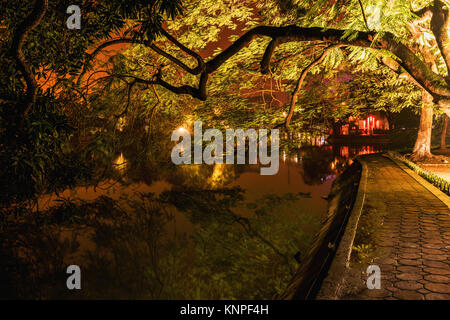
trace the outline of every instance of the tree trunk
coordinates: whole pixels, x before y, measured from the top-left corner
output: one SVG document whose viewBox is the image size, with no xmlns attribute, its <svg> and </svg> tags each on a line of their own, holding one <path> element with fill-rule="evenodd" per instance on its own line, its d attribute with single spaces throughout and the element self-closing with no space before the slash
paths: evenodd
<svg viewBox="0 0 450 320">
<path fill-rule="evenodd" d="M 424 160 L 432 156 L 431 151 L 431 137 L 433 117 L 433 100 L 432 96 L 427 93 L 423 91 L 422 96 L 423 105 L 421 113 L 420 122 L 418 133 L 416 141 L 411 158 L 416 161 Z"/>
<path fill-rule="evenodd" d="M 341 127 L 340 122 L 334 122 L 333 120 L 332 127 L 332 132 L 333 130 L 332 135 L 334 137 L 336 137 L 340 135 Z"/>
<path fill-rule="evenodd" d="M 442 149 L 446 149 L 446 137 L 447 133 L 448 119 L 449 119 L 447 115 L 445 113 L 444 115 L 444 120 L 443 127 L 441 133 L 441 139 L 440 148 Z"/>
<path fill-rule="evenodd" d="M 389 131 L 392 131 L 394 128 L 394 120 L 398 114 L 392 112 L 386 111 L 385 114 L 388 121 Z"/>
</svg>

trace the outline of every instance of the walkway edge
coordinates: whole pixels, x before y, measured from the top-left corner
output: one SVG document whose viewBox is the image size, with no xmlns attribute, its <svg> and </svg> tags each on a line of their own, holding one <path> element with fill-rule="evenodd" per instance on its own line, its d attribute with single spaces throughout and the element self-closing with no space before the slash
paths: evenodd
<svg viewBox="0 0 450 320">
<path fill-rule="evenodd" d="M 382 155 L 389 159 L 392 161 L 398 166 L 405 172 L 413 178 L 420 184 L 429 191 L 440 200 L 450 209 L 450 197 L 448 196 L 436 187 L 430 183 L 420 176 L 415 172 L 404 164 L 404 163 L 399 160 L 392 157 L 386 154 Z"/>
<path fill-rule="evenodd" d="M 357 160 L 361 163 L 362 169 L 361 177 L 356 198 L 348 221 L 343 235 L 340 241 L 334 258 L 328 271 L 328 274 L 324 280 L 320 289 L 316 297 L 319 300 L 335 300 L 339 298 L 341 289 L 345 286 L 345 277 L 346 271 L 349 265 L 350 257 L 357 228 L 364 204 L 365 199 L 368 174 L 368 167 L 366 163 L 358 157 Z"/>
</svg>

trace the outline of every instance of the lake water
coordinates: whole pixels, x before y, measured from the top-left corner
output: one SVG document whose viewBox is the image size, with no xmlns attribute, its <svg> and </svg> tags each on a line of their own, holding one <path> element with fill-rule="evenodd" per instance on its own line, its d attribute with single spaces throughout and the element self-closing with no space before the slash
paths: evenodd
<svg viewBox="0 0 450 320">
<path fill-rule="evenodd" d="M 311 245 L 328 208 L 326 198 L 337 175 L 345 169 L 356 155 L 383 151 L 383 146 L 340 146 L 322 145 L 298 148 L 294 151 L 281 153 L 278 174 L 271 176 L 261 176 L 258 165 L 190 165 L 174 166 L 170 163 L 137 163 L 134 158 L 125 152 L 117 155 L 112 164 L 116 179 L 105 179 L 99 184 L 67 190 L 58 196 L 41 197 L 38 210 L 55 219 L 54 227 L 46 227 L 39 231 L 41 237 L 49 240 L 34 244 L 32 236 L 24 238 L 26 250 L 33 251 L 38 270 L 61 273 L 58 269 L 70 264 L 79 265 L 83 271 L 83 290 L 74 294 L 76 298 L 209 299 L 269 299 L 275 294 L 281 293 Z M 65 298 L 69 294 L 63 284 L 47 283 L 48 276 L 33 277 L 38 295 L 50 298 Z"/>
</svg>

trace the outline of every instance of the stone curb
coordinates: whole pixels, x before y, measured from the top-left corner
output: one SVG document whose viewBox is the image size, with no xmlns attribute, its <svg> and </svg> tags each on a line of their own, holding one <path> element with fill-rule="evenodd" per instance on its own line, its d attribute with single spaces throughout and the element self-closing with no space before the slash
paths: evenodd
<svg viewBox="0 0 450 320">
<path fill-rule="evenodd" d="M 345 287 L 345 275 L 349 264 L 353 243 L 355 237 L 359 219 L 361 215 L 365 200 L 368 172 L 368 167 L 364 160 L 359 157 L 355 158 L 361 163 L 362 169 L 361 177 L 356 198 L 343 235 L 340 241 L 334 258 L 328 271 L 328 274 L 324 280 L 320 289 L 316 297 L 317 300 L 335 300 L 339 298 L 341 289 Z"/>
<path fill-rule="evenodd" d="M 399 160 L 392 157 L 386 154 L 382 155 L 384 156 L 392 161 L 398 166 L 405 172 L 413 178 L 420 184 L 435 196 L 442 202 L 450 209 L 450 197 L 448 196 L 436 187 L 420 176 L 415 172 L 404 164 L 404 163 Z"/>
</svg>

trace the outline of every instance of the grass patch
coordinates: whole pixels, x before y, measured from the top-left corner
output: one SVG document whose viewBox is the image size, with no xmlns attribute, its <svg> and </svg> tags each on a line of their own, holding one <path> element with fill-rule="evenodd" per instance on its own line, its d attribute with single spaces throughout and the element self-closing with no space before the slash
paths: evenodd
<svg viewBox="0 0 450 320">
<path fill-rule="evenodd" d="M 402 162 L 412 170 L 429 182 L 438 188 L 443 192 L 448 195 L 450 195 L 450 183 L 446 180 L 440 177 L 435 174 L 424 169 L 420 167 L 416 164 L 398 153 L 392 152 L 387 152 L 390 156 Z"/>
</svg>

